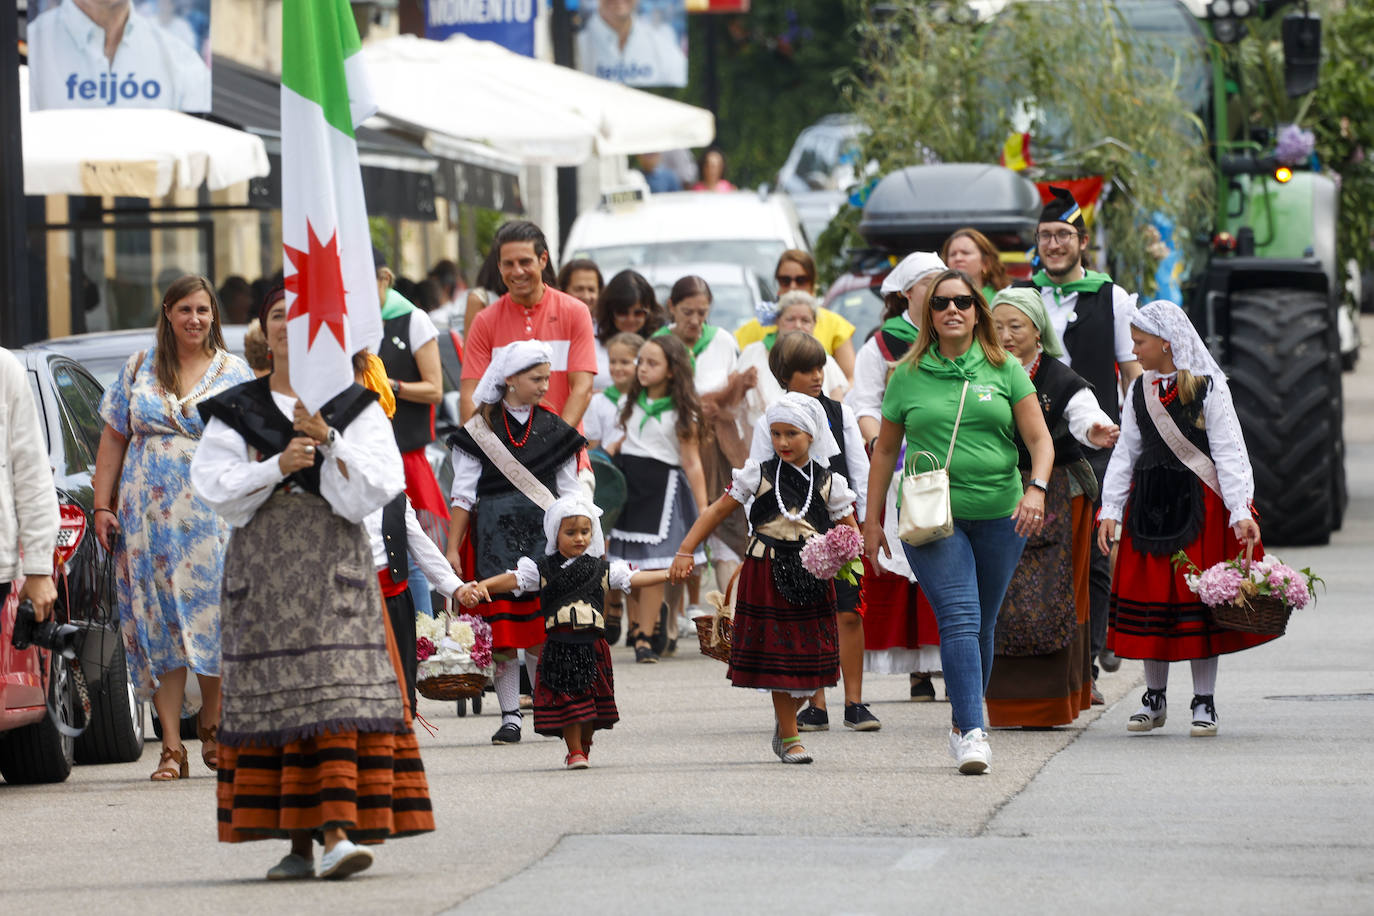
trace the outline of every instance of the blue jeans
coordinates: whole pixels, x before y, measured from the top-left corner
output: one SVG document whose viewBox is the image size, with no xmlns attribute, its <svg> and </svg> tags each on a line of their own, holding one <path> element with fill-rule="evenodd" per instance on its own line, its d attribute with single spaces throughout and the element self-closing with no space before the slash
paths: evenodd
<svg viewBox="0 0 1374 916">
<path fill-rule="evenodd" d="M 430 586 L 413 557 L 409 556 L 408 584 L 415 610 L 430 617 L 434 616 Z"/>
<path fill-rule="evenodd" d="M 995 650 L 995 625 L 1002 602 L 1026 541 L 1015 532 L 1012 518 L 987 520 L 955 520 L 955 531 L 948 537 L 917 547 L 902 545 L 920 587 L 931 604 L 938 624 L 943 672 L 955 726 L 962 732 L 975 728 L 984 728 L 983 699 L 990 677 Z"/>
</svg>

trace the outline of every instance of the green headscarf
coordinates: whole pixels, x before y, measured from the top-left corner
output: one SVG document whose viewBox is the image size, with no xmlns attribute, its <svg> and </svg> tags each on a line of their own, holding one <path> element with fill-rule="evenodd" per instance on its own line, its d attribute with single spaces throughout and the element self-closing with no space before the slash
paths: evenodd
<svg viewBox="0 0 1374 916">
<path fill-rule="evenodd" d="M 1061 358 L 1064 352 L 1058 336 L 1048 316 L 1040 291 L 1029 287 L 1010 287 L 997 292 L 990 304 L 990 310 L 1003 303 L 1012 306 L 1023 312 L 1032 322 L 1040 333 L 1040 344 L 1045 355 L 1055 358 Z"/>
</svg>

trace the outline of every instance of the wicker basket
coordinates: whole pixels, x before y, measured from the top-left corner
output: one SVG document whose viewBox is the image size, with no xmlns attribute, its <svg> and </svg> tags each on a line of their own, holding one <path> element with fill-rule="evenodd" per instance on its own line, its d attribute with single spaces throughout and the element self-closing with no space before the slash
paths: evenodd
<svg viewBox="0 0 1374 916">
<path fill-rule="evenodd" d="M 1271 595 L 1248 598 L 1241 605 L 1229 604 L 1208 608 L 1212 621 L 1218 627 L 1239 631 L 1267 635 L 1283 635 L 1292 610 L 1280 597 Z M 1253 548 L 1247 543 L 1244 560 L 1244 570 L 1248 571 Z"/>
<path fill-rule="evenodd" d="M 738 567 L 729 582 L 723 596 L 718 591 L 706 595 L 708 602 L 716 606 L 717 612 L 712 615 L 704 615 L 693 618 L 696 628 L 702 655 L 729 663 L 733 639 L 733 622 L 731 617 L 725 615 L 725 611 L 732 608 L 732 597 L 740 572 Z"/>
<path fill-rule="evenodd" d="M 484 690 L 487 679 L 486 675 L 474 673 L 438 675 L 418 680 L 416 687 L 419 693 L 428 699 L 446 701 L 478 697 Z"/>
</svg>

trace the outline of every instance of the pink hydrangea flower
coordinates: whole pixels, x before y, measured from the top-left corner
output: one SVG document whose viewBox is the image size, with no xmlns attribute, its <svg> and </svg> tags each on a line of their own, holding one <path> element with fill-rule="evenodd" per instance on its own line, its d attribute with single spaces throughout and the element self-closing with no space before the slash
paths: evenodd
<svg viewBox="0 0 1374 916">
<path fill-rule="evenodd" d="M 418 661 L 424 661 L 431 657 L 436 650 L 434 643 L 428 637 L 419 637 L 416 641 L 416 653 Z"/>
<path fill-rule="evenodd" d="M 834 579 L 849 562 L 858 558 L 862 551 L 862 540 L 858 532 L 848 526 L 835 526 L 823 536 L 814 536 L 805 543 L 801 552 L 801 561 L 804 568 L 819 580 Z"/>
<path fill-rule="evenodd" d="M 1218 564 L 1204 571 L 1198 579 L 1197 593 L 1205 604 L 1215 607 L 1233 602 L 1239 592 L 1241 584 L 1245 578 L 1239 569 L 1222 564 Z"/>
</svg>

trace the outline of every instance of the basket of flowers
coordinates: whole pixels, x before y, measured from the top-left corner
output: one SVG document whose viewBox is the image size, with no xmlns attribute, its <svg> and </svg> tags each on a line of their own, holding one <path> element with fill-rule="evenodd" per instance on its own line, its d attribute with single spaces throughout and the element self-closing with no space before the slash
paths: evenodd
<svg viewBox="0 0 1374 916">
<path fill-rule="evenodd" d="M 1295 570 L 1271 554 L 1252 562 L 1252 548 L 1248 545 L 1242 555 L 1201 570 L 1181 551 L 1173 556 L 1174 568 L 1186 568 L 1185 583 L 1208 606 L 1213 622 L 1222 628 L 1267 635 L 1283 635 L 1293 610 L 1301 610 L 1315 597 L 1315 585 L 1323 581 L 1307 568 Z"/>
<path fill-rule="evenodd" d="M 426 615 L 416 615 L 417 691 L 428 699 L 449 701 L 480 696 L 493 670 L 492 645 L 492 631 L 486 620 L 478 616 L 464 614 L 452 617 L 446 614 L 432 618 Z"/>
<path fill-rule="evenodd" d="M 713 614 L 694 617 L 701 654 L 728 663 L 732 646 L 734 602 L 733 597 L 740 570 L 738 567 L 728 583 L 725 592 L 711 591 L 704 596 L 706 603 L 713 608 Z"/>
</svg>

